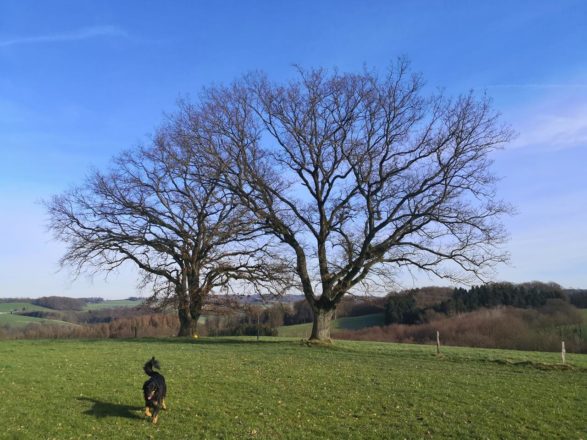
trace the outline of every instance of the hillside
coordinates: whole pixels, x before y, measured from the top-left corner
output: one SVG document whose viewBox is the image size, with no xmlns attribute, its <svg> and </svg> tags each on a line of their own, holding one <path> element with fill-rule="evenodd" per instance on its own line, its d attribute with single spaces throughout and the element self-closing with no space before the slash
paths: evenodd
<svg viewBox="0 0 587 440">
<path fill-rule="evenodd" d="M 60 311 L 34 304 L 27 300 L 10 302 L 0 302 L 0 326 L 17 327 L 23 327 L 30 324 L 75 325 L 60 319 L 55 319 L 43 317 L 27 316 L 22 314 L 34 312 L 42 312 L 49 315 L 59 315 Z M 122 307 L 135 307 L 143 303 L 142 301 L 124 300 L 107 300 L 97 303 L 88 303 L 83 311 L 90 311 L 109 309 L 114 309 Z M 80 312 L 71 311 L 72 315 Z"/>
<path fill-rule="evenodd" d="M 136 307 L 142 304 L 144 302 L 141 300 L 131 300 L 125 299 L 123 300 L 105 300 L 101 302 L 97 303 L 91 303 L 87 304 L 84 310 L 97 310 L 113 308 L 126 307 Z"/>
<path fill-rule="evenodd" d="M 59 320 L 54 320 L 38 318 L 20 315 L 19 313 L 34 312 L 51 312 L 51 309 L 29 303 L 30 302 L 8 302 L 4 303 L 0 303 L 0 326 L 23 327 L 31 323 L 42 324 L 69 325 L 69 323 Z"/>
<path fill-rule="evenodd" d="M 564 439 L 584 437 L 584 410 L 587 406 L 587 356 L 568 354 L 568 367 L 562 367 L 556 354 L 491 350 L 445 348 L 441 357 L 435 356 L 433 347 L 423 346 L 338 341 L 333 347 L 309 347 L 297 341 L 275 338 L 256 343 L 251 339 L 204 338 L 199 340 L 6 341 L 0 344 L 0 399 L 3 403 L 3 434 L 10 438 L 76 438 L 133 439 L 140 438 L 177 439 L 212 438 L 242 439 L 443 438 L 535 438 Z M 141 366 L 152 354 L 160 359 L 168 385 L 168 410 L 161 415 L 158 426 L 152 426 L 143 417 L 141 386 L 146 377 Z M 47 380 L 48 372 L 59 371 Z"/>
</svg>

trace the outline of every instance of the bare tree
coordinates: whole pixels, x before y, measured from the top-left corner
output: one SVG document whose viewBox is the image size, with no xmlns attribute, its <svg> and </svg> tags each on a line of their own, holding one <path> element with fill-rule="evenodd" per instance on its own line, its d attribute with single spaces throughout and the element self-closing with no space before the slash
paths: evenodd
<svg viewBox="0 0 587 440">
<path fill-rule="evenodd" d="M 234 196 L 221 189 L 213 175 L 201 176 L 199 163 L 201 147 L 196 136 L 191 135 L 198 124 L 198 116 L 182 104 L 179 112 L 159 131 L 149 146 L 134 149 L 119 155 L 108 173 L 95 172 L 88 177 L 85 184 L 55 197 L 46 203 L 50 218 L 49 226 L 56 238 L 68 244 L 60 265 L 73 267 L 76 275 L 82 272 L 112 271 L 128 261 L 140 269 L 141 284 L 152 288 L 151 301 L 166 305 L 172 304 L 177 307 L 180 323 L 179 336 L 193 335 L 206 297 L 216 288 L 244 288 L 246 284 L 262 291 L 267 286 L 278 290 L 285 280 L 280 260 L 269 253 L 268 242 L 247 212 Z"/>
<path fill-rule="evenodd" d="M 509 127 L 501 125 L 487 98 L 478 99 L 471 93 L 452 100 L 441 95 L 424 97 L 421 77 L 411 73 L 407 61 L 399 60 L 382 78 L 368 70 L 358 74 L 298 69 L 298 79 L 284 85 L 273 84 L 261 74 L 252 74 L 230 86 L 209 89 L 201 101 L 208 138 L 208 153 L 219 170 L 223 186 L 235 194 L 256 218 L 257 222 L 288 247 L 302 290 L 314 313 L 311 340 L 329 340 L 330 324 L 337 305 L 345 294 L 391 282 L 401 269 L 415 269 L 460 282 L 484 276 L 491 267 L 508 257 L 499 247 L 506 235 L 499 219 L 510 207 L 496 199 L 489 154 L 512 137 Z"/>
</svg>

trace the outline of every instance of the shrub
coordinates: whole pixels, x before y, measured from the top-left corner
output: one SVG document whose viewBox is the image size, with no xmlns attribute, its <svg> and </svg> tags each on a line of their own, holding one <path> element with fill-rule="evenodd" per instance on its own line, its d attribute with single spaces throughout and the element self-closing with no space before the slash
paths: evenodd
<svg viewBox="0 0 587 440">
<path fill-rule="evenodd" d="M 78 338 L 123 338 L 142 337 L 175 336 L 179 328 L 178 318 L 174 315 L 162 314 L 152 314 L 128 318 L 116 319 L 109 323 L 69 326 L 32 323 L 23 328 L 4 328 L 0 335 L 3 339 Z"/>
<path fill-rule="evenodd" d="M 479 310 L 450 317 L 443 317 L 427 323 L 415 325 L 396 324 L 353 331 L 334 332 L 333 337 L 343 339 L 417 343 L 435 343 L 436 330 L 440 332 L 442 343 L 448 345 L 493 348 L 545 351 L 560 351 L 561 335 L 564 336 L 567 351 L 587 354 L 587 340 L 581 331 L 581 317 L 577 309 L 559 300 L 550 302 L 538 310 L 505 307 Z"/>
</svg>

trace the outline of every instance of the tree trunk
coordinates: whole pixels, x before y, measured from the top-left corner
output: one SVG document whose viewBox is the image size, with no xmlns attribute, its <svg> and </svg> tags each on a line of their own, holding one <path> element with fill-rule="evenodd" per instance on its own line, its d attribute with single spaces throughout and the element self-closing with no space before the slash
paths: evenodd
<svg viewBox="0 0 587 440">
<path fill-rule="evenodd" d="M 197 321 L 195 323 L 192 317 L 189 308 L 189 303 L 184 305 L 180 305 L 178 309 L 178 314 L 180 325 L 178 337 L 190 337 L 194 334 Z"/>
<path fill-rule="evenodd" d="M 208 291 L 201 289 L 194 289 L 190 291 L 190 303 L 189 307 L 192 320 L 192 332 L 190 336 L 196 335 L 197 331 L 197 326 L 199 318 L 200 317 L 205 297 L 207 296 Z"/>
<path fill-rule="evenodd" d="M 330 342 L 330 329 L 332 320 L 335 312 L 335 308 L 328 310 L 317 308 L 313 308 L 313 323 L 312 332 L 309 341 Z"/>
</svg>

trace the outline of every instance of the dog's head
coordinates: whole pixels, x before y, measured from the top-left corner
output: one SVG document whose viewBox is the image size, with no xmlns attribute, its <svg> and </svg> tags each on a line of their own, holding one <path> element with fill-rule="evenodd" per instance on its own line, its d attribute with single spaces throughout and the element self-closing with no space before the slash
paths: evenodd
<svg viewBox="0 0 587 440">
<path fill-rule="evenodd" d="M 147 386 L 145 390 L 145 399 L 148 401 L 154 401 L 158 400 L 158 389 L 155 383 L 151 381 Z"/>
</svg>

